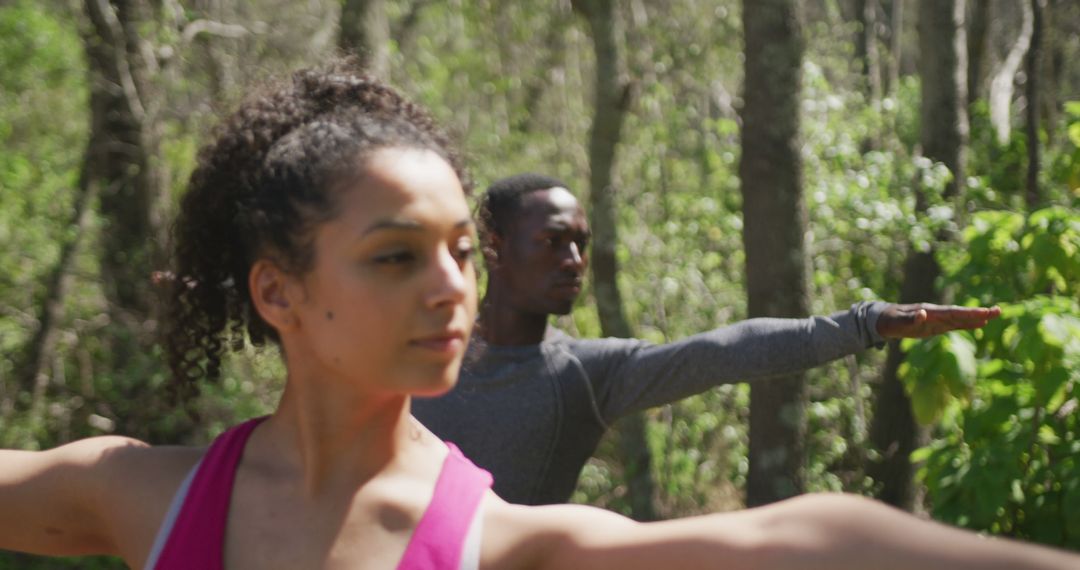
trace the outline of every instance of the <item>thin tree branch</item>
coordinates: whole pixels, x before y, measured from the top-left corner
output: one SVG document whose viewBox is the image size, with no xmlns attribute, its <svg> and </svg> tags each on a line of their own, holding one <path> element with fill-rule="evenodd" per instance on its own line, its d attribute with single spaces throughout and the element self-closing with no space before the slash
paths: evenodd
<svg viewBox="0 0 1080 570">
<path fill-rule="evenodd" d="M 87 11 L 99 37 L 105 40 L 112 54 L 120 86 L 133 117 L 141 124 L 145 119 L 147 114 L 139 93 L 126 53 L 126 42 L 122 24 L 112 6 L 108 0 L 86 0 Z"/>
<path fill-rule="evenodd" d="M 47 364 L 53 361 L 59 322 L 63 315 L 65 300 L 70 283 L 70 271 L 90 218 L 91 204 L 95 196 L 96 185 L 90 183 L 88 170 L 91 162 L 92 142 L 88 146 L 80 174 L 78 192 L 74 206 L 74 214 L 71 223 L 74 233 L 70 239 L 62 245 L 59 257 L 48 280 L 46 294 L 36 318 L 38 327 L 23 352 L 23 361 L 18 373 L 21 389 L 32 392 L 32 409 L 38 409 L 47 379 Z"/>
<path fill-rule="evenodd" d="M 250 30 L 244 26 L 237 24 L 228 24 L 206 19 L 199 19 L 189 23 L 183 28 L 181 36 L 184 44 L 188 44 L 198 36 L 202 34 L 231 39 L 237 39 L 245 37 L 253 32 L 257 33 L 257 30 Z"/>
<path fill-rule="evenodd" d="M 991 83 L 989 104 L 990 108 L 990 118 L 998 143 L 1003 145 L 1007 143 L 1010 135 L 1011 126 L 1009 113 L 1016 73 L 1019 69 L 1029 48 L 1034 26 L 1032 9 L 1026 0 L 1018 0 L 1023 14 L 1021 29 L 1016 41 L 1013 45 L 1004 61 L 995 73 Z"/>
</svg>

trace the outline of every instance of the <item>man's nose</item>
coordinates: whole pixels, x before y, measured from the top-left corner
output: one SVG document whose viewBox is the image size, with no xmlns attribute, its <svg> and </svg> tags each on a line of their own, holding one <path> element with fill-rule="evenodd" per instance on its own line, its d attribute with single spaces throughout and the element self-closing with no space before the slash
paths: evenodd
<svg viewBox="0 0 1080 570">
<path fill-rule="evenodd" d="M 563 257 L 561 265 L 567 268 L 583 269 L 584 265 L 584 255 L 577 243 L 571 242 L 567 248 L 566 253 Z"/>
</svg>

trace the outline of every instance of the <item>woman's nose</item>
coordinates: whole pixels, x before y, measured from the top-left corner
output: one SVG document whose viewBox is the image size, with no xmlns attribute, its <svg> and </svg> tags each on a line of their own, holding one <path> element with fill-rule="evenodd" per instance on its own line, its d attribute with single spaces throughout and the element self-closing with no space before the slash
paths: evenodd
<svg viewBox="0 0 1080 570">
<path fill-rule="evenodd" d="M 466 298 L 470 282 L 466 275 L 470 262 L 462 263 L 450 250 L 443 250 L 437 257 L 432 269 L 432 283 L 427 303 L 433 307 L 448 303 L 458 303 Z"/>
</svg>

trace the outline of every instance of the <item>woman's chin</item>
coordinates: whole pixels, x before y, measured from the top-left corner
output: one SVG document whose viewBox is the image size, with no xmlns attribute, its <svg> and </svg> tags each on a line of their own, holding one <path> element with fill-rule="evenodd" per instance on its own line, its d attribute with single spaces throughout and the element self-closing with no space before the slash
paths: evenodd
<svg viewBox="0 0 1080 570">
<path fill-rule="evenodd" d="M 451 376 L 432 380 L 412 386 L 410 393 L 413 397 L 432 398 L 441 396 L 453 389 L 457 382 L 456 374 Z"/>
</svg>

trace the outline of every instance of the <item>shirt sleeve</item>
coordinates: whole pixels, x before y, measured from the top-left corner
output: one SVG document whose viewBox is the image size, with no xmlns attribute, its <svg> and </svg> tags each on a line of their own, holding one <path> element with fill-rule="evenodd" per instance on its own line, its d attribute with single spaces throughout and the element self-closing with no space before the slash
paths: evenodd
<svg viewBox="0 0 1080 570">
<path fill-rule="evenodd" d="M 888 304 L 881 302 L 862 302 L 854 305 L 847 311 L 801 319 L 755 318 L 695 335 L 678 341 L 659 345 L 640 340 L 624 339 L 574 340 L 568 344 L 583 366 L 596 394 L 601 414 L 608 423 L 628 413 L 672 402 L 707 390 L 717 385 L 787 374 L 815 367 L 873 346 L 882 347 L 885 341 L 876 331 L 877 318 Z"/>
</svg>

